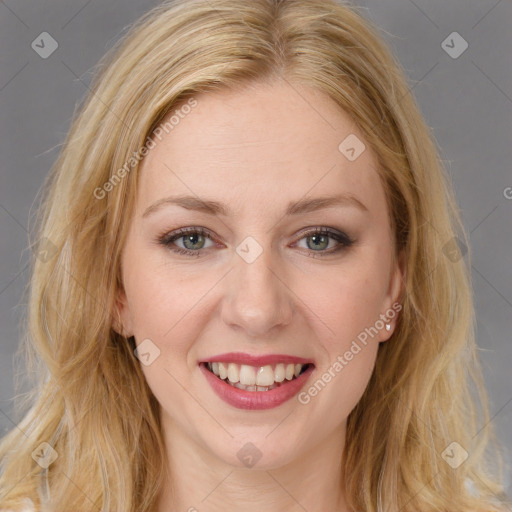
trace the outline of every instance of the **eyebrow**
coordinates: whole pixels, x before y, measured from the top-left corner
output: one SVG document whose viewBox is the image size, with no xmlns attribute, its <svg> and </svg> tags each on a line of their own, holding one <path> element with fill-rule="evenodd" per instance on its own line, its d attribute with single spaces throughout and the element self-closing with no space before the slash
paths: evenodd
<svg viewBox="0 0 512 512">
<path fill-rule="evenodd" d="M 285 213 L 286 216 L 308 213 L 318 210 L 339 206 L 344 207 L 355 207 L 367 213 L 368 209 L 359 199 L 350 194 L 343 194 L 334 196 L 324 196 L 310 199 L 304 198 L 298 201 L 289 203 Z M 147 208 L 142 215 L 144 218 L 166 206 L 171 205 L 176 205 L 186 209 L 202 212 L 211 215 L 218 215 L 229 216 L 232 212 L 228 207 L 218 202 L 212 200 L 202 199 L 192 196 L 172 196 L 158 200 Z"/>
</svg>

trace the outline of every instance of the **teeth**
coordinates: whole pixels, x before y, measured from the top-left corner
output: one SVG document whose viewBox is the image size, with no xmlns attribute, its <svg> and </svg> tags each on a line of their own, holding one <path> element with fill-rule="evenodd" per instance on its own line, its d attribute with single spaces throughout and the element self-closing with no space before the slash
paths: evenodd
<svg viewBox="0 0 512 512">
<path fill-rule="evenodd" d="M 259 391 L 266 391 L 274 389 L 277 387 L 277 383 L 270 386 L 245 386 L 239 383 L 233 383 L 228 380 L 227 379 L 227 383 L 232 386 L 243 390 L 252 392 Z"/>
<path fill-rule="evenodd" d="M 277 364 L 274 373 L 274 378 L 275 382 L 283 382 L 285 379 L 285 365 L 280 363 L 281 364 Z"/>
<path fill-rule="evenodd" d="M 229 363 L 227 373 L 228 380 L 233 383 L 239 382 L 240 370 L 240 366 L 234 363 Z"/>
<path fill-rule="evenodd" d="M 257 373 L 256 378 L 256 384 L 259 386 L 271 386 L 274 382 L 274 372 L 269 364 L 265 366 L 260 367 Z"/>
<path fill-rule="evenodd" d="M 256 368 L 251 366 L 245 365 L 241 365 L 240 370 L 239 378 L 239 382 L 245 386 L 252 386 L 256 384 Z"/>
<path fill-rule="evenodd" d="M 228 365 L 223 363 L 218 363 L 219 377 L 223 380 L 227 378 L 228 372 L 227 374 L 227 369 Z"/>
<path fill-rule="evenodd" d="M 288 363 L 290 364 L 279 363 L 274 366 L 270 365 L 258 367 L 247 365 L 240 365 L 235 363 L 217 362 L 211 362 L 206 365 L 211 371 L 221 379 L 238 388 L 250 391 L 266 391 L 275 387 L 286 380 L 289 381 L 299 376 L 302 370 L 305 365 Z"/>
</svg>

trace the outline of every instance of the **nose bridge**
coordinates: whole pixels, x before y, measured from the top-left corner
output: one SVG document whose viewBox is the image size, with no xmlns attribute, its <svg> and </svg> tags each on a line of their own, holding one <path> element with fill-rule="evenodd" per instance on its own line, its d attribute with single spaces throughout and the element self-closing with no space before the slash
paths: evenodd
<svg viewBox="0 0 512 512">
<path fill-rule="evenodd" d="M 276 276 L 276 262 L 270 246 L 261 244 L 252 237 L 248 237 L 238 245 L 234 257 L 234 271 L 230 273 L 230 284 L 228 296 L 223 307 L 223 319 L 227 324 L 232 326 L 236 325 L 244 329 L 249 336 L 262 336 L 276 326 L 285 325 L 291 321 L 292 307 L 290 292 L 281 279 Z"/>
</svg>

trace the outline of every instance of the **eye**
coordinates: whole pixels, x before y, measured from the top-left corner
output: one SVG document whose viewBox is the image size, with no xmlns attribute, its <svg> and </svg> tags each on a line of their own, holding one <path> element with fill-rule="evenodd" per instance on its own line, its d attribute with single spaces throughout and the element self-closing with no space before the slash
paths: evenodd
<svg viewBox="0 0 512 512">
<path fill-rule="evenodd" d="M 311 256 L 315 257 L 320 257 L 338 252 L 353 245 L 353 241 L 349 236 L 342 232 L 339 232 L 327 227 L 316 227 L 318 228 L 311 229 L 302 234 L 303 235 L 298 241 L 306 240 L 306 250 L 319 253 Z"/>
<path fill-rule="evenodd" d="M 202 228 L 189 227 L 191 228 L 181 228 L 173 232 L 165 234 L 158 239 L 158 242 L 169 248 L 176 253 L 194 256 L 199 256 L 201 253 L 201 249 L 206 249 L 205 244 L 207 240 L 213 243 L 212 238 L 210 233 Z M 182 243 L 183 247 L 177 245 L 178 242 Z"/>
<path fill-rule="evenodd" d="M 189 227 L 179 229 L 169 233 L 165 233 L 157 239 L 158 243 L 170 249 L 175 253 L 198 257 L 206 250 L 215 245 L 214 238 L 209 231 L 199 227 Z M 342 232 L 326 227 L 317 227 L 305 231 L 295 244 L 304 240 L 306 241 L 306 250 L 308 250 L 312 257 L 321 257 L 333 254 L 347 248 L 353 244 L 353 240 L 349 236 Z M 208 241 L 211 245 L 207 246 Z"/>
</svg>

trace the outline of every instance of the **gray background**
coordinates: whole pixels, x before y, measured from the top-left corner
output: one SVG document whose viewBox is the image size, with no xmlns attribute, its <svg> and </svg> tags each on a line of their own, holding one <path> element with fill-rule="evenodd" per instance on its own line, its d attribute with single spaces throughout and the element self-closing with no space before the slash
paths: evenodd
<svg viewBox="0 0 512 512">
<path fill-rule="evenodd" d="M 512 387 L 509 369 L 512 360 L 511 329 L 512 307 L 512 187 L 512 137 L 512 4 L 510 0 L 365 0 L 356 3 L 367 8 L 366 14 L 383 30 L 383 34 L 404 67 L 427 123 L 432 127 L 453 182 L 465 225 L 469 233 L 473 258 L 472 270 L 477 317 L 478 341 L 491 403 L 492 420 L 501 439 L 506 462 L 510 464 L 512 441 Z M 46 0 L 0 0 L 0 148 L 1 152 L 0 215 L 0 435 L 16 424 L 12 403 L 14 388 L 13 355 L 18 345 L 20 320 L 24 306 L 22 293 L 28 278 L 28 213 L 37 203 L 38 190 L 56 158 L 76 105 L 88 91 L 92 67 L 130 23 L 159 2 L 136 0 Z M 45 60 L 30 46 L 42 32 L 48 32 L 58 43 L 58 49 Z M 470 46 L 457 58 L 453 58 L 442 48 L 442 42 L 456 30 Z M 510 471 L 505 479 L 509 494 L 512 490 Z M 459 41 L 447 44 L 460 48 Z"/>
</svg>

